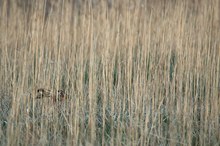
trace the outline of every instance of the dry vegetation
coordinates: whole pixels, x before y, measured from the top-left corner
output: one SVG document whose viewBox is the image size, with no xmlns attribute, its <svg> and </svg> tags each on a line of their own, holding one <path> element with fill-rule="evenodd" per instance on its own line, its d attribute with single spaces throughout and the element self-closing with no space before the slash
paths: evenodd
<svg viewBox="0 0 220 146">
<path fill-rule="evenodd" d="M 138 0 L 104 1 L 92 1 L 40 0 L 24 1 L 0 0 L 0 112 L 1 129 L 0 134 L 0 145 L 7 145 L 131 145 L 220 145 L 220 26 L 220 4 L 218 0 L 187 0 L 183 1 L 167 0 L 148 0 L 144 1 Z M 42 87 L 49 89 L 64 89 L 71 98 L 61 103 L 52 103 L 48 98 L 40 99 L 35 99 L 37 89 Z"/>
</svg>

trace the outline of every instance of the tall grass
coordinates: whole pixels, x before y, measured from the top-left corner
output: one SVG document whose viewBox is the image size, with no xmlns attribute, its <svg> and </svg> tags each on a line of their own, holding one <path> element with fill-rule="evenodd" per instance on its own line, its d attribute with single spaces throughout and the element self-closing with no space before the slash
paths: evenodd
<svg viewBox="0 0 220 146">
<path fill-rule="evenodd" d="M 220 135 L 220 46 L 219 9 L 220 4 L 218 0 L 184 1 L 176 1 L 168 0 L 164 1 L 154 0 L 143 1 L 139 0 L 123 1 L 61 1 L 44 0 L 22 1 L 0 0 L 0 66 L 1 126 L 0 137 L 1 145 L 146 145 L 220 145 Z M 52 89 L 65 89 L 70 98 L 63 103 L 53 104 L 47 99 L 35 99 L 36 90 L 41 87 Z"/>
</svg>

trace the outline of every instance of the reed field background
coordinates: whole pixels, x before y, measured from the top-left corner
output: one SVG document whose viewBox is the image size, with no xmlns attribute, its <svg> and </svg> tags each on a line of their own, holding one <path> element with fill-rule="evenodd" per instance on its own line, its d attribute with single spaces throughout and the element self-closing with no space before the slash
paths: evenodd
<svg viewBox="0 0 220 146">
<path fill-rule="evenodd" d="M 124 0 L 117 1 L 109 0 L 78 1 L 64 0 L 0 0 L 0 120 L 1 124 L 0 133 L 0 145 L 108 145 L 115 146 L 126 145 L 130 146 L 139 145 L 158 145 L 162 146 L 197 145 L 220 145 L 220 21 L 220 2 L 216 0 Z M 68 95 L 68 99 L 62 102 L 52 103 L 50 98 L 36 99 L 36 92 L 39 87 L 52 90 L 63 89 Z"/>
</svg>

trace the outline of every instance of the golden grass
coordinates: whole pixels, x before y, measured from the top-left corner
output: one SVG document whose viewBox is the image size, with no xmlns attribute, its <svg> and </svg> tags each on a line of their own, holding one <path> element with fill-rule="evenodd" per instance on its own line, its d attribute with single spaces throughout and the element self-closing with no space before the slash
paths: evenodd
<svg viewBox="0 0 220 146">
<path fill-rule="evenodd" d="M 1 129 L 0 133 L 1 145 L 113 145 L 220 145 L 220 63 L 220 34 L 219 30 L 220 18 L 219 12 L 220 4 L 218 0 L 184 1 L 134 0 L 128 1 L 72 2 L 57 0 L 56 2 L 51 0 L 23 1 L 0 0 L 0 85 L 1 106 L 0 111 Z M 48 98 L 34 99 L 37 89 L 41 87 L 51 89 L 65 89 L 70 98 L 66 102 L 53 104 Z"/>
</svg>

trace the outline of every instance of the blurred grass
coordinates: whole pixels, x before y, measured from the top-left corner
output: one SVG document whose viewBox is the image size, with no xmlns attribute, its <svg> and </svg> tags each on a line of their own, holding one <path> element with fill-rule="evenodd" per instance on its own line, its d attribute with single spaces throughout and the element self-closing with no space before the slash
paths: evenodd
<svg viewBox="0 0 220 146">
<path fill-rule="evenodd" d="M 0 93 L 1 101 L 0 112 L 1 129 L 0 133 L 1 145 L 219 145 L 220 111 L 219 107 L 220 101 L 220 82 L 219 15 L 219 4 L 218 0 L 184 1 L 160 0 L 132 1 L 60 1 L 44 0 L 22 1 L 0 0 L 0 80 Z M 54 104 L 47 98 L 40 100 L 35 99 L 36 89 L 41 87 L 52 89 L 64 89 L 71 98 L 63 103 Z"/>
</svg>

